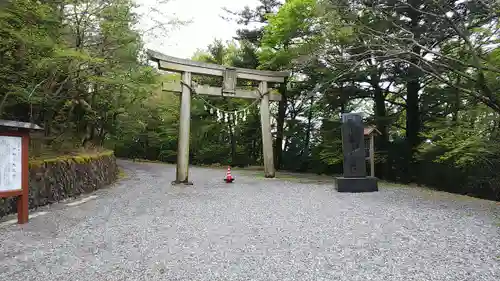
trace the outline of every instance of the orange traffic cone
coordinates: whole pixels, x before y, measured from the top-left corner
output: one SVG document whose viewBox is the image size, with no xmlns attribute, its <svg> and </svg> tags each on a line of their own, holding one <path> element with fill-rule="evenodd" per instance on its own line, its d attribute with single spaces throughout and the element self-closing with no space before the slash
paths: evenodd
<svg viewBox="0 0 500 281">
<path fill-rule="evenodd" d="M 234 179 L 231 174 L 231 169 L 229 165 L 226 173 L 226 177 L 224 179 L 225 182 L 227 183 L 231 183 L 235 180 Z"/>
</svg>

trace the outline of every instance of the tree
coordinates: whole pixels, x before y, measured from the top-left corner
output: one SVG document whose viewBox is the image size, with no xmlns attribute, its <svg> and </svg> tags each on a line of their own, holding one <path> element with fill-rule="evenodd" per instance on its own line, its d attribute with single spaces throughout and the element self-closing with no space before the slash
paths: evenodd
<svg viewBox="0 0 500 281">
<path fill-rule="evenodd" d="M 65 145 L 70 149 L 75 146 L 86 146 L 92 144 L 102 145 L 110 132 L 114 130 L 117 117 L 125 112 L 131 104 L 144 98 L 153 88 L 156 83 L 156 73 L 140 59 L 141 46 L 141 37 L 133 28 L 136 18 L 132 10 L 134 4 L 128 0 L 101 1 L 95 0 L 73 1 L 10 1 L 0 13 L 2 19 L 0 29 L 2 36 L 2 67 L 0 77 L 3 87 L 0 91 L 2 95 L 1 114 L 7 118 L 39 123 L 44 127 L 46 139 L 45 143 L 59 150 L 58 146 Z"/>
<path fill-rule="evenodd" d="M 267 16 L 268 24 L 264 29 L 259 57 L 260 64 L 259 68 L 271 70 L 292 70 L 292 78 L 295 73 L 302 72 L 293 61 L 298 59 L 306 43 L 314 32 L 315 14 L 315 0 L 292 0 L 285 3 L 276 14 Z M 311 83 L 309 89 L 303 87 L 302 91 L 287 91 L 287 84 L 295 82 L 291 78 L 281 85 L 280 93 L 282 94 L 282 99 L 279 104 L 277 118 L 277 130 L 275 146 L 275 164 L 277 168 L 282 168 L 283 141 L 286 149 L 287 145 L 285 126 L 287 115 L 287 108 L 294 103 L 300 94 L 312 90 L 315 84 Z M 297 153 L 306 158 L 309 158 L 309 148 L 312 125 L 314 98 L 311 96 L 309 110 L 307 117 L 306 135 L 303 143 L 304 147 Z"/>
<path fill-rule="evenodd" d="M 264 32 L 264 27 L 268 20 L 268 16 L 277 12 L 282 4 L 280 0 L 259 0 L 259 4 L 253 9 L 246 5 L 241 11 L 232 11 L 226 8 L 225 10 L 229 15 L 236 18 L 225 17 L 229 20 L 235 20 L 237 24 L 246 26 L 244 28 L 237 30 L 237 36 L 233 39 L 250 43 L 256 48 L 260 46 L 262 37 Z M 257 26 L 253 28 L 246 28 L 252 25 Z"/>
</svg>

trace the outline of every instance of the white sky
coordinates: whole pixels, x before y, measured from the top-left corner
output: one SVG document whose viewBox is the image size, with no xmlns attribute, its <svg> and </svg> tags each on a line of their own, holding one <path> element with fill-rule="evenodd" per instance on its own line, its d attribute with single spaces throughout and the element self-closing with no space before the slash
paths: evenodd
<svg viewBox="0 0 500 281">
<path fill-rule="evenodd" d="M 189 58 L 194 54 L 197 49 L 204 49 L 217 38 L 225 41 L 230 40 L 236 35 L 236 30 L 240 27 L 234 22 L 229 22 L 220 17 L 229 15 L 222 9 L 225 7 L 233 11 L 240 11 L 246 6 L 255 7 L 258 2 L 255 0 L 136 0 L 136 3 L 141 6 L 140 11 L 141 16 L 140 19 L 139 28 L 146 29 L 154 25 L 153 21 L 159 21 L 166 22 L 172 19 L 176 18 L 183 21 L 192 21 L 189 24 L 180 26 L 173 30 L 161 29 L 167 32 L 167 35 L 154 36 L 148 32 L 144 37 L 146 48 L 153 49 L 168 55 L 183 58 Z M 154 12 L 150 11 L 155 8 L 160 11 Z M 158 1 L 165 2 L 158 4 Z"/>
</svg>

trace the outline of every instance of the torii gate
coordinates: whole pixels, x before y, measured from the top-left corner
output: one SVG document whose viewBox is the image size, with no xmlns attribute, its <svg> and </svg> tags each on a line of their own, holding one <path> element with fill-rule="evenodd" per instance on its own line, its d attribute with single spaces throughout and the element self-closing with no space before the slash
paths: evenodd
<svg viewBox="0 0 500 281">
<path fill-rule="evenodd" d="M 265 94 L 261 97 L 261 93 L 268 93 L 268 87 L 267 82 L 284 83 L 289 73 L 285 72 L 268 71 L 240 68 L 225 67 L 221 65 L 205 63 L 168 56 L 152 50 L 148 50 L 147 53 L 149 59 L 158 63 L 159 69 L 181 73 L 182 83 L 167 83 L 162 86 L 162 90 L 181 93 L 180 115 L 177 158 L 176 177 L 174 184 L 191 184 L 188 179 L 189 157 L 190 116 L 191 98 L 191 88 L 188 86 L 192 84 L 191 74 L 197 74 L 219 76 L 223 76 L 223 87 L 211 87 L 206 85 L 192 86 L 193 90 L 198 94 L 202 95 L 219 96 L 255 99 L 260 98 L 260 110 L 262 137 L 264 170 L 266 178 L 273 178 L 275 174 L 271 131 L 270 124 L 270 118 L 269 101 L 281 101 L 281 95 L 277 94 Z M 238 78 L 249 80 L 259 81 L 259 90 L 236 89 L 236 82 Z"/>
</svg>

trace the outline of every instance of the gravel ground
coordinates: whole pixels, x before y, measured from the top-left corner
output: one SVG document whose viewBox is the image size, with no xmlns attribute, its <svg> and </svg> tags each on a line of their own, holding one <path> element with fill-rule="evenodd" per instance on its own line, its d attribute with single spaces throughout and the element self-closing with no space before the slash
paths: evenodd
<svg viewBox="0 0 500 281">
<path fill-rule="evenodd" d="M 129 176 L 111 188 L 96 192 L 97 198 L 75 207 L 58 204 L 51 206 L 48 214 L 34 218 L 25 226 L 12 225 L 0 228 L 0 280 L 90 280 L 303 280 L 406 280 L 460 281 L 500 280 L 500 205 L 494 202 L 414 188 L 382 187 L 380 192 L 360 194 L 337 193 L 331 184 L 262 178 L 235 172 L 236 182 L 230 186 L 222 183 L 225 171 L 197 168 L 191 168 L 191 177 L 196 185 L 188 187 L 170 186 L 176 169 L 169 165 L 122 162 Z"/>
</svg>

